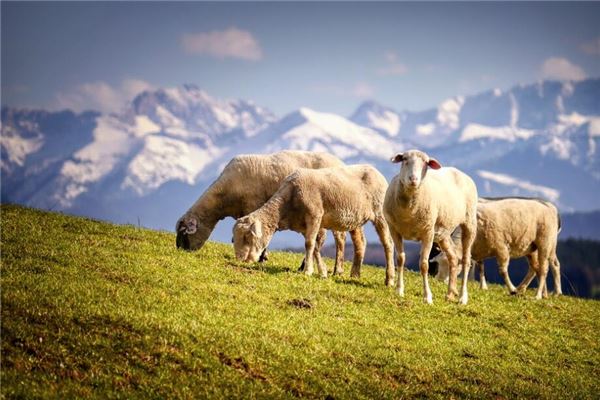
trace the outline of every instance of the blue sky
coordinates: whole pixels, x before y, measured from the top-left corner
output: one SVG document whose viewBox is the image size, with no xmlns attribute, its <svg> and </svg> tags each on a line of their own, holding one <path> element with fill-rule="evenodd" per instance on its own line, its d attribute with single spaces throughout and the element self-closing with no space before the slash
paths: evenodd
<svg viewBox="0 0 600 400">
<path fill-rule="evenodd" d="M 399 110 L 420 110 L 434 106 L 447 97 L 470 94 L 496 87 L 505 88 L 521 83 L 531 83 L 544 78 L 575 79 L 600 76 L 600 3 L 376 3 L 263 3 L 73 2 L 12 3 L 3 1 L 1 5 L 2 19 L 2 105 L 82 110 L 89 107 L 112 112 L 142 89 L 194 83 L 216 97 L 250 99 L 281 116 L 302 106 L 348 115 L 364 100 L 373 99 Z"/>
</svg>

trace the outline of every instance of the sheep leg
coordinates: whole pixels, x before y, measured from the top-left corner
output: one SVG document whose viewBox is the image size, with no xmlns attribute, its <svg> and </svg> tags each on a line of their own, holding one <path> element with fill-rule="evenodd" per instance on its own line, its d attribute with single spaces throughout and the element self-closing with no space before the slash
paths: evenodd
<svg viewBox="0 0 600 400">
<path fill-rule="evenodd" d="M 386 270 L 385 285 L 391 287 L 394 283 L 394 271 L 393 250 L 392 241 L 390 237 L 390 232 L 387 224 L 382 214 L 380 217 L 376 218 L 373 222 L 374 225 L 380 240 L 384 248 L 386 261 Z M 429 257 L 429 253 L 427 256 L 427 264 Z"/>
<path fill-rule="evenodd" d="M 510 294 L 516 294 L 516 289 L 510 279 L 508 272 L 509 258 L 510 260 L 508 251 L 503 251 L 497 255 L 497 261 L 499 266 L 499 270 L 500 274 L 503 278 Z"/>
<path fill-rule="evenodd" d="M 548 271 L 549 257 L 549 253 L 547 249 L 541 246 L 538 251 L 538 258 L 539 264 L 538 277 L 539 283 L 535 298 L 538 300 L 543 297 L 547 297 L 546 279 Z"/>
<path fill-rule="evenodd" d="M 473 261 L 471 261 L 471 268 L 469 272 L 469 280 L 474 281 L 475 279 L 475 275 L 476 265 L 473 265 Z"/>
<path fill-rule="evenodd" d="M 468 289 L 467 282 L 468 284 L 469 271 L 471 267 L 471 248 L 475 239 L 476 231 L 476 220 L 471 224 L 464 223 L 466 224 L 461 225 L 462 233 L 461 237 L 462 245 L 462 253 L 463 277 L 461 291 L 461 295 L 459 299 L 459 303 L 465 305 L 468 303 Z"/>
<path fill-rule="evenodd" d="M 431 290 L 429 286 L 428 279 L 428 261 L 431 250 L 433 243 L 433 231 L 432 235 L 426 238 L 421 242 L 420 261 L 419 259 L 420 267 L 420 272 L 422 276 L 423 282 L 423 292 L 424 290 L 423 301 L 427 304 L 431 304 L 433 303 Z M 457 275 L 454 275 L 455 280 Z"/>
<path fill-rule="evenodd" d="M 562 295 L 561 281 L 560 270 L 560 264 L 555 251 L 554 251 L 549 264 L 552 271 L 553 279 L 554 280 L 555 294 L 556 296 Z"/>
<path fill-rule="evenodd" d="M 479 270 L 480 282 L 480 287 L 483 291 L 488 289 L 488 287 L 485 275 L 485 266 L 483 262 L 484 261 L 477 261 L 476 267 L 477 266 Z"/>
<path fill-rule="evenodd" d="M 366 246 L 366 238 L 362 227 L 357 228 L 357 229 L 350 231 L 351 238 L 353 243 L 354 251 L 353 263 L 351 271 L 351 277 L 358 278 L 360 277 L 360 273 L 364 257 Z"/>
<path fill-rule="evenodd" d="M 456 288 L 456 284 L 458 272 L 458 259 L 455 252 L 454 247 L 450 238 L 446 237 L 437 242 L 444 253 L 446 257 L 448 265 L 448 291 L 446 297 L 447 300 L 453 300 L 458 293 Z"/>
<path fill-rule="evenodd" d="M 314 272 L 313 257 L 316 245 L 317 237 L 319 233 L 320 229 L 320 218 L 313 218 L 307 216 L 306 220 L 305 241 L 305 263 L 304 274 L 311 276 Z"/>
<path fill-rule="evenodd" d="M 404 284 L 403 275 L 405 260 L 405 254 L 403 246 L 403 237 L 399 234 L 390 226 L 390 233 L 396 250 L 397 260 L 397 284 L 396 288 L 397 292 L 400 297 L 404 297 Z"/>
<path fill-rule="evenodd" d="M 321 277 L 326 278 L 327 276 L 327 267 L 322 258 L 320 253 L 320 249 L 322 248 L 326 238 L 326 229 L 320 229 L 316 239 L 315 249 L 313 254 L 315 262 L 317 263 L 318 269 L 320 273 Z"/>
<path fill-rule="evenodd" d="M 536 275 L 536 271 L 538 270 L 537 256 L 537 252 L 534 252 L 527 255 L 527 259 L 529 268 L 527 274 L 524 278 L 522 282 L 517 286 L 517 292 L 521 293 L 525 291 L 532 281 Z"/>
<path fill-rule="evenodd" d="M 342 275 L 344 271 L 343 267 L 344 259 L 344 253 L 346 234 L 345 232 L 336 231 L 332 231 L 334 238 L 336 246 L 336 253 L 334 269 L 333 274 L 336 275 Z"/>
</svg>

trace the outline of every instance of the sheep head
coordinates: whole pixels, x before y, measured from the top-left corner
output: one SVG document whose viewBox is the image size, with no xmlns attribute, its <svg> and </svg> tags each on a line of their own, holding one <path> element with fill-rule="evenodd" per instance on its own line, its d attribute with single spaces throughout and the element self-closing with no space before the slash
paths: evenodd
<svg viewBox="0 0 600 400">
<path fill-rule="evenodd" d="M 234 249 L 236 257 L 239 261 L 250 262 L 256 262 L 260 260 L 261 255 L 266 248 L 273 233 L 264 232 L 261 221 L 250 216 L 245 216 L 237 220 L 233 228 L 233 237 Z"/>
<path fill-rule="evenodd" d="M 390 160 L 394 163 L 402 163 L 400 174 L 400 180 L 405 188 L 417 189 L 426 175 L 428 168 L 437 169 L 441 168 L 441 164 L 435 159 L 430 157 L 424 152 L 417 150 L 411 150 L 406 152 L 397 154 Z"/>
<path fill-rule="evenodd" d="M 189 213 L 178 219 L 176 226 L 176 234 L 177 232 L 176 244 L 178 248 L 182 248 L 186 250 L 197 250 L 201 248 L 210 235 L 211 229 L 207 228 L 198 217 Z"/>
</svg>

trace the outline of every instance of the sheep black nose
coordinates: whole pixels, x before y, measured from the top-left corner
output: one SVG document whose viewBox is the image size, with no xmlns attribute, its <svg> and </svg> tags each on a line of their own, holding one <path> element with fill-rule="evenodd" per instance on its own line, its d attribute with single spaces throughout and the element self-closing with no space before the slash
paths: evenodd
<svg viewBox="0 0 600 400">
<path fill-rule="evenodd" d="M 176 244 L 177 248 L 182 248 L 185 250 L 189 250 L 190 248 L 189 240 L 188 235 L 182 232 L 178 232 L 177 235 L 176 240 Z"/>
</svg>

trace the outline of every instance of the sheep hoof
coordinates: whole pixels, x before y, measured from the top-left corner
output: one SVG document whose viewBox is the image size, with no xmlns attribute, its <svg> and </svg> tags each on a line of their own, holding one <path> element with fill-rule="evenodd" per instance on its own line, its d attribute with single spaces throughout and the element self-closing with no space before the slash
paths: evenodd
<svg viewBox="0 0 600 400">
<path fill-rule="evenodd" d="M 466 305 L 468 302 L 468 297 L 466 296 L 464 296 L 459 299 L 459 304 L 464 305 Z"/>
<path fill-rule="evenodd" d="M 305 267 L 305 261 L 304 258 L 299 268 L 298 269 L 299 273 L 300 272 L 304 271 Z"/>
<path fill-rule="evenodd" d="M 386 283 L 385 283 L 387 287 L 393 287 L 394 285 L 394 279 L 392 278 L 390 279 L 386 279 Z"/>
<path fill-rule="evenodd" d="M 425 304 L 429 304 L 429 305 L 433 304 L 433 302 L 432 297 L 425 297 L 424 296 L 423 301 Z"/>
<path fill-rule="evenodd" d="M 447 293 L 445 297 L 447 301 L 454 301 L 455 299 L 455 294 L 453 293 Z"/>
<path fill-rule="evenodd" d="M 405 296 L 404 289 L 400 289 L 402 290 L 397 290 L 397 292 L 399 296 L 399 297 L 403 297 Z"/>
<path fill-rule="evenodd" d="M 512 296 L 516 296 L 518 293 L 518 291 L 517 290 L 513 290 L 508 293 Z"/>
<path fill-rule="evenodd" d="M 267 250 L 264 250 L 261 254 L 259 258 L 259 262 L 262 263 L 266 261 L 268 261 L 269 258 Z"/>
<path fill-rule="evenodd" d="M 333 275 L 338 276 L 339 276 L 343 275 L 344 271 L 343 269 L 337 269 L 339 270 L 334 270 Z"/>
</svg>

